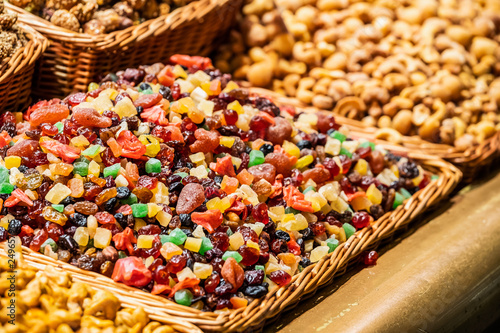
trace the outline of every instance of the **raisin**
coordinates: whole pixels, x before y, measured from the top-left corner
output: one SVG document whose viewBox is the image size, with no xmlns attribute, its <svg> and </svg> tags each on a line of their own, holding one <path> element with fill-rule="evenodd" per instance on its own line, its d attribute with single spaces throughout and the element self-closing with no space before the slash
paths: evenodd
<svg viewBox="0 0 500 333">
<path fill-rule="evenodd" d="M 247 286 L 243 291 L 244 295 L 249 297 L 256 298 L 260 298 L 266 295 L 268 291 L 268 290 L 267 286 L 262 285 L 259 285 L 255 286 Z"/>
<path fill-rule="evenodd" d="M 99 209 L 98 205 L 96 203 L 88 201 L 82 201 L 74 204 L 74 209 L 78 212 L 82 214 L 89 215 L 93 215 L 97 213 Z"/>
<path fill-rule="evenodd" d="M 8 228 L 8 233 L 12 236 L 16 236 L 20 234 L 22 226 L 23 226 L 21 221 L 17 219 L 12 219 L 14 220 L 9 221 Z"/>
</svg>

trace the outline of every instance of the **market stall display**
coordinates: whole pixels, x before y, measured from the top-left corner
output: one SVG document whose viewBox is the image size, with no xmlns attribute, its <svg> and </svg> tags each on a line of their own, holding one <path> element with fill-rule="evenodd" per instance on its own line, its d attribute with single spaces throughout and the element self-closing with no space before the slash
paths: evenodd
<svg viewBox="0 0 500 333">
<path fill-rule="evenodd" d="M 27 107 L 30 101 L 32 78 L 35 62 L 41 55 L 48 45 L 47 40 L 34 30 L 26 25 L 21 24 L 17 24 L 17 15 L 5 9 L 3 0 L 0 3 L 0 110 L 8 110 L 17 111 Z"/>
<path fill-rule="evenodd" d="M 50 40 L 50 44 L 36 70 L 33 85 L 33 94 L 39 98 L 54 97 L 64 97 L 72 92 L 85 90 L 89 84 L 99 76 L 111 72 L 115 72 L 121 69 L 168 60 L 169 56 L 176 53 L 183 53 L 205 55 L 214 49 L 221 35 L 230 27 L 241 4 L 241 0 L 200 0 L 190 2 L 165 15 L 150 19 L 122 30 L 107 29 L 106 34 L 79 33 L 59 26 L 10 3 L 6 2 L 5 6 L 19 15 L 19 21 L 31 26 Z M 74 15 L 60 10 L 61 15 L 55 17 L 63 22 L 71 21 L 76 31 L 80 21 L 75 21 Z M 129 3 L 139 5 L 145 1 L 132 1 Z M 49 3 L 60 4 L 56 0 Z M 104 11 L 112 14 L 116 19 L 116 15 L 108 11 Z M 75 3 L 73 0 L 64 3 Z M 105 23 L 109 20 L 104 17 Z"/>
<path fill-rule="evenodd" d="M 500 142 L 498 109 L 499 97 L 498 65 L 500 28 L 499 24 L 500 10 L 498 1 L 379 1 L 370 2 L 344 1 L 275 1 L 256 1 L 248 1 L 243 8 L 239 29 L 231 33 L 231 40 L 216 56 L 216 65 L 234 73 L 236 79 L 245 79 L 255 86 L 266 87 L 320 109 L 332 110 L 336 113 L 382 129 L 377 135 L 382 136 L 391 131 L 389 138 L 399 138 L 398 133 L 410 136 L 417 135 L 425 141 L 414 139 L 401 142 L 410 146 L 431 150 L 440 156 L 462 166 L 468 175 L 477 174 L 482 166 L 491 163 Z"/>
<path fill-rule="evenodd" d="M 173 317 L 166 321 L 168 324 L 150 320 L 142 307 L 123 307 L 119 300 L 109 291 L 97 290 L 81 282 L 75 282 L 67 272 L 61 271 L 49 266 L 45 270 L 39 271 L 31 267 L 21 265 L 14 267 L 5 253 L 0 256 L 0 279 L 2 283 L 0 290 L 0 303 L 3 310 L 10 305 L 13 298 L 13 289 L 15 294 L 16 316 L 15 325 L 12 325 L 12 318 L 3 311 L 0 317 L 0 328 L 7 332 L 45 332 L 54 330 L 56 332 L 87 332 L 104 330 L 111 333 L 118 332 L 169 333 L 178 332 L 202 332 L 193 325 L 181 322 Z M 14 289 L 2 281 L 10 281 L 13 274 L 15 275 Z"/>
<path fill-rule="evenodd" d="M 65 265 L 65 269 L 100 288 L 110 287 L 121 297 L 134 297 L 134 301 L 146 305 L 156 304 L 155 314 L 173 312 L 207 328 L 223 327 L 231 329 L 258 325 L 306 293 L 327 282 L 357 255 L 406 224 L 427 207 L 446 196 L 460 179 L 460 172 L 444 161 L 391 146 L 391 152 L 366 140 L 356 139 L 328 113 L 294 113 L 292 109 L 280 109 L 267 99 L 243 90 L 226 75 L 212 67 L 209 59 L 177 55 L 170 58 L 171 65 L 156 64 L 109 74 L 98 84 L 90 84 L 87 93 L 75 93 L 64 99 L 38 102 L 23 115 L 3 114 L 3 124 L 17 124 L 15 130 L 1 132 L 4 142 L 1 193 L 3 209 L 0 224 L 2 238 L 20 236 L 30 259 L 50 262 L 68 262 L 78 268 Z M 163 297 L 155 296 L 117 284 L 108 278 L 84 270 L 97 272 L 123 283 Z M 38 250 L 53 260 L 38 255 Z"/>
</svg>

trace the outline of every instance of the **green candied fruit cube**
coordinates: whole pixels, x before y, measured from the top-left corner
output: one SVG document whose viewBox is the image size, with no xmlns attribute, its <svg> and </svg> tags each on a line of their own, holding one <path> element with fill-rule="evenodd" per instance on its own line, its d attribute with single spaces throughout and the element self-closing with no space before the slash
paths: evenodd
<svg viewBox="0 0 500 333">
<path fill-rule="evenodd" d="M 438 180 L 439 178 L 439 176 L 437 175 L 432 175 L 431 177 L 431 181 Z"/>
<path fill-rule="evenodd" d="M 266 271 L 265 270 L 265 266 L 261 265 L 255 265 L 255 269 L 258 270 Z"/>
<path fill-rule="evenodd" d="M 52 208 L 53 208 L 58 211 L 62 213 L 64 210 L 64 205 L 62 204 L 52 204 Z"/>
<path fill-rule="evenodd" d="M 161 171 L 161 161 L 155 158 L 151 158 L 146 162 L 145 167 L 146 173 L 160 173 Z"/>
<path fill-rule="evenodd" d="M 392 208 L 395 209 L 403 203 L 404 199 L 403 195 L 399 194 L 401 193 L 396 192 L 394 202 Z"/>
<path fill-rule="evenodd" d="M 208 237 L 203 237 L 202 239 L 202 243 L 199 252 L 201 255 L 205 255 L 206 252 L 212 249 L 213 249 L 213 245 Z"/>
<path fill-rule="evenodd" d="M 56 252 L 58 248 L 58 246 L 54 240 L 50 238 L 49 238 L 41 245 L 40 250 L 40 252 L 43 254 L 45 254 L 45 248 L 48 244 L 51 247 L 53 252 Z"/>
<path fill-rule="evenodd" d="M 316 190 L 314 186 L 308 186 L 303 192 L 303 194 L 305 194 L 310 191 L 316 192 Z"/>
<path fill-rule="evenodd" d="M 84 177 L 88 175 L 88 163 L 82 162 L 76 162 L 73 164 L 74 170 L 73 168 L 73 173 L 81 176 Z"/>
<path fill-rule="evenodd" d="M 339 245 L 339 241 L 337 239 L 333 238 L 330 238 L 326 240 L 327 245 L 329 248 L 328 254 L 334 251 L 338 246 Z"/>
<path fill-rule="evenodd" d="M 92 157 L 97 155 L 101 147 L 100 145 L 92 145 L 85 150 L 80 154 L 84 156 L 88 156 Z"/>
<path fill-rule="evenodd" d="M 173 229 L 169 235 L 170 239 L 170 242 L 175 244 L 176 245 L 183 245 L 187 238 L 187 235 L 180 229 Z"/>
<path fill-rule="evenodd" d="M 411 197 L 412 196 L 410 192 L 404 188 L 401 188 L 399 191 L 404 198 L 405 199 L 407 199 Z"/>
<path fill-rule="evenodd" d="M 295 215 L 296 214 L 298 214 L 302 212 L 291 207 L 286 207 L 285 210 L 285 214 L 289 214 L 291 213 Z"/>
<path fill-rule="evenodd" d="M 172 242 L 169 235 L 160 235 L 160 240 L 162 244 L 164 244 L 168 242 Z"/>
<path fill-rule="evenodd" d="M 252 150 L 249 155 L 249 160 L 248 167 L 263 164 L 265 160 L 264 154 L 262 151 L 258 150 Z"/>
<path fill-rule="evenodd" d="M 232 230 L 229 228 L 226 232 L 226 233 L 228 236 L 232 236 L 233 234 Z"/>
<path fill-rule="evenodd" d="M 346 235 L 346 239 L 349 239 L 356 231 L 355 227 L 348 223 L 344 223 L 343 225 L 343 229 L 344 229 Z"/>
<path fill-rule="evenodd" d="M 0 166 L 0 183 L 9 183 L 9 178 L 10 174 L 9 171 L 6 167 L 2 166 Z"/>
<path fill-rule="evenodd" d="M 14 190 L 14 186 L 9 183 L 4 183 L 0 184 L 0 193 L 3 194 L 9 194 Z"/>
<path fill-rule="evenodd" d="M 137 218 L 139 218 L 146 217 L 148 213 L 148 208 L 147 204 L 137 203 L 131 205 L 132 211 L 132 215 Z"/>
<path fill-rule="evenodd" d="M 118 251 L 118 253 L 119 259 L 126 258 L 127 256 L 126 252 L 124 251 Z"/>
<path fill-rule="evenodd" d="M 374 143 L 369 141 L 364 141 L 366 142 L 362 142 L 359 146 L 361 148 L 370 147 L 373 152 L 375 149 L 375 145 Z"/>
<path fill-rule="evenodd" d="M 58 122 L 55 124 L 53 125 L 58 129 L 58 133 L 61 133 L 63 131 L 64 125 L 62 122 Z"/>
<path fill-rule="evenodd" d="M 193 294 L 187 289 L 181 289 L 175 293 L 174 298 L 176 302 L 177 303 L 186 306 L 190 306 L 193 298 Z"/>
<path fill-rule="evenodd" d="M 104 177 L 113 176 L 111 177 L 116 178 L 121 167 L 121 163 L 117 163 L 105 168 L 104 167 L 103 173 Z"/>
<path fill-rule="evenodd" d="M 186 177 L 187 175 L 188 177 L 188 173 L 184 172 L 178 172 L 173 174 L 180 176 L 182 179 Z"/>
<path fill-rule="evenodd" d="M 331 137 L 340 141 L 341 143 L 345 141 L 346 140 L 346 136 L 338 131 L 335 131 L 331 133 L 330 136 Z"/>
<path fill-rule="evenodd" d="M 349 157 L 350 158 L 352 158 L 352 153 L 345 148 L 343 147 L 341 147 L 339 154 L 341 155 L 345 155 Z"/>
<path fill-rule="evenodd" d="M 153 94 L 154 93 L 152 89 L 145 89 L 147 90 L 143 90 L 142 93 L 145 94 Z"/>
<path fill-rule="evenodd" d="M 131 193 L 128 198 L 122 199 L 120 199 L 120 202 L 123 204 L 130 204 L 128 205 L 136 204 L 138 201 L 137 196 L 135 194 Z"/>
<path fill-rule="evenodd" d="M 230 257 L 234 258 L 237 262 L 239 262 L 244 258 L 236 251 L 227 251 L 223 254 L 222 258 L 223 260 L 227 260 Z"/>
</svg>

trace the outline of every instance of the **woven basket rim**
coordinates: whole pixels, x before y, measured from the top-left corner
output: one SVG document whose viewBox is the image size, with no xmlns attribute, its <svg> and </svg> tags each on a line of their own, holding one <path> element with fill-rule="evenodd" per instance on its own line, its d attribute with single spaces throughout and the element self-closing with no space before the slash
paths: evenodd
<svg viewBox="0 0 500 333">
<path fill-rule="evenodd" d="M 13 75 L 15 75 L 34 63 L 43 53 L 45 51 L 49 44 L 48 40 L 44 36 L 28 25 L 21 23 L 15 23 L 21 28 L 27 39 L 26 44 L 17 50 L 10 58 L 8 63 L 1 68 L 0 73 L 0 83 L 8 79 Z"/>
<path fill-rule="evenodd" d="M 117 30 L 106 34 L 98 35 L 93 35 L 71 31 L 55 25 L 49 21 L 44 19 L 10 3 L 5 0 L 5 7 L 17 13 L 20 21 L 31 26 L 38 31 L 50 39 L 74 44 L 82 47 L 86 47 L 98 50 L 114 48 L 121 48 L 137 41 L 141 41 L 153 35 L 156 36 L 168 29 L 172 29 L 181 24 L 191 21 L 200 19 L 204 15 L 217 7 L 223 6 L 232 0 L 198 0 L 181 7 L 177 8 L 168 14 L 160 16 L 156 18 L 147 20 L 138 25 L 121 30 Z"/>
<path fill-rule="evenodd" d="M 500 146 L 500 131 L 497 131 L 493 136 L 481 143 L 470 147 L 465 150 L 459 150 L 450 145 L 429 142 L 421 138 L 417 135 L 409 136 L 402 135 L 401 145 L 412 149 L 425 151 L 451 162 L 461 167 L 474 167 L 482 163 L 497 153 Z M 293 97 L 287 97 L 273 91 L 262 88 L 251 87 L 249 90 L 254 93 L 267 96 L 275 102 L 281 105 L 290 105 L 300 110 L 307 112 L 333 112 L 328 110 L 321 110 L 313 106 L 307 105 Z M 351 127 L 353 132 L 361 136 L 377 141 L 376 133 L 380 128 L 369 126 L 358 120 L 347 118 L 334 113 L 335 119 L 338 123 L 347 125 Z M 248 82 L 242 84 L 248 86 Z"/>
<path fill-rule="evenodd" d="M 335 276 L 339 269 L 344 268 L 362 252 L 379 241 L 390 236 L 394 232 L 403 227 L 429 207 L 446 198 L 460 181 L 463 174 L 458 168 L 440 158 L 389 143 L 380 143 L 384 148 L 405 155 L 418 161 L 423 168 L 438 174 L 438 179 L 432 181 L 423 189 L 416 193 L 395 210 L 387 213 L 368 227 L 357 231 L 348 241 L 320 261 L 306 268 L 300 273 L 292 277 L 292 282 L 287 286 L 273 289 L 261 300 L 256 299 L 245 308 L 224 312 L 206 312 L 179 305 L 166 299 L 114 281 L 98 273 L 86 271 L 66 263 L 58 261 L 23 246 L 24 258 L 29 265 L 41 269 L 47 265 L 59 268 L 70 273 L 75 280 L 85 282 L 95 287 L 112 291 L 127 306 L 143 306 L 152 319 L 161 321 L 165 318 L 169 319 L 173 316 L 189 322 L 203 330 L 226 331 L 243 331 L 263 324 L 265 320 L 276 315 L 285 309 L 297 303 L 300 298 L 327 283 Z M 5 250 L 0 246 L 0 253 Z"/>
</svg>

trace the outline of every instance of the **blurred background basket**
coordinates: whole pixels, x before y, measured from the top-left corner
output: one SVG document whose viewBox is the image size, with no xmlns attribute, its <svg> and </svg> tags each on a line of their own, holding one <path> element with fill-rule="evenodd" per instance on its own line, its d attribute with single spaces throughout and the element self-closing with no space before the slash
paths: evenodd
<svg viewBox="0 0 500 333">
<path fill-rule="evenodd" d="M 15 52 L 10 58 L 6 64 L 0 67 L 0 112 L 7 111 L 21 111 L 29 105 L 32 85 L 33 74 L 36 60 L 39 58 L 48 46 L 48 40 L 32 28 L 23 24 L 18 24 L 25 34 L 27 41 L 26 45 Z"/>
<path fill-rule="evenodd" d="M 102 35 L 92 35 L 74 32 L 57 26 L 48 21 L 6 2 L 5 7 L 18 13 L 19 21 L 28 24 L 49 39 L 50 45 L 41 60 L 36 70 L 33 82 L 33 95 L 39 97 L 64 97 L 74 91 L 85 91 L 89 83 L 95 81 L 98 76 L 124 69 L 159 62 L 166 62 L 172 54 L 180 53 L 187 54 L 206 55 L 216 47 L 220 37 L 231 26 L 242 3 L 242 0 L 199 0 L 177 9 L 167 15 L 146 21 L 139 25 Z"/>
<path fill-rule="evenodd" d="M 371 127 L 358 120 L 347 118 L 337 114 L 334 114 L 336 120 L 339 124 L 348 125 L 352 133 L 359 137 L 363 137 L 372 140 L 385 140 L 393 143 L 398 144 L 410 149 L 439 157 L 450 162 L 458 167 L 463 172 L 463 181 L 468 183 L 487 171 L 494 166 L 496 161 L 500 154 L 500 131 L 480 144 L 472 146 L 465 150 L 459 150 L 451 145 L 433 143 L 422 139 L 418 136 L 405 136 L 394 130 L 379 129 L 374 127 Z M 273 100 L 279 106 L 291 106 L 300 112 L 319 112 L 317 111 L 331 112 L 327 110 L 320 110 L 315 107 L 306 105 L 295 98 L 287 97 L 275 92 L 261 88 L 249 88 L 254 93 L 266 96 Z"/>
</svg>

